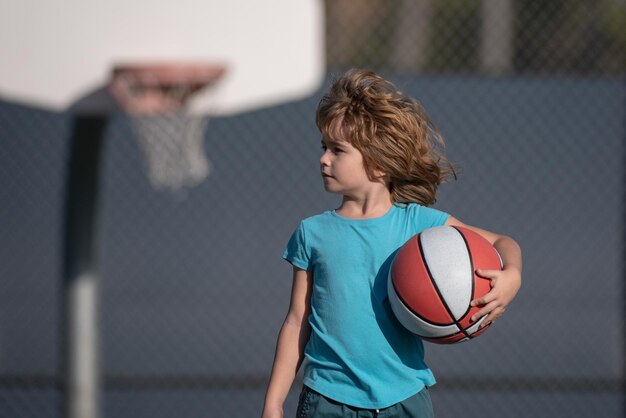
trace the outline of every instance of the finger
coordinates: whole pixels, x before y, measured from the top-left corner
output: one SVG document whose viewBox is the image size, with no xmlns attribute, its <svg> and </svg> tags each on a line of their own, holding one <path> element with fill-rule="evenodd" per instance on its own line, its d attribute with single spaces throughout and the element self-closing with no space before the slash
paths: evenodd
<svg viewBox="0 0 626 418">
<path fill-rule="evenodd" d="M 497 309 L 496 309 L 486 316 L 482 322 L 481 323 L 481 327 L 483 327 L 492 324 L 498 319 L 499 319 L 502 314 L 502 312 Z"/>
<path fill-rule="evenodd" d="M 499 315 L 494 311 L 498 308 L 498 304 L 495 302 L 493 302 L 488 304 L 483 307 L 471 317 L 471 321 L 474 322 L 478 321 L 481 318 L 486 315 L 489 317 L 485 320 L 492 320 L 496 319 Z"/>
<path fill-rule="evenodd" d="M 476 269 L 475 271 L 478 276 L 489 279 L 494 279 L 498 277 L 498 275 L 502 273 L 502 272 L 503 271 L 499 270 L 498 270 Z"/>
<path fill-rule="evenodd" d="M 495 323 L 496 319 L 489 319 L 487 316 L 480 324 L 478 328 L 479 329 L 481 329 L 489 326 Z"/>
<path fill-rule="evenodd" d="M 483 306 L 488 304 L 495 300 L 498 296 L 492 291 L 491 291 L 481 297 L 470 302 L 470 306 Z"/>
<path fill-rule="evenodd" d="M 491 318 L 487 315 L 482 316 L 481 318 L 479 315 L 475 321 L 473 320 L 474 316 L 473 318 L 472 316 L 472 322 L 478 323 L 478 329 L 481 329 L 494 323 L 496 319 L 492 318 Z"/>
</svg>

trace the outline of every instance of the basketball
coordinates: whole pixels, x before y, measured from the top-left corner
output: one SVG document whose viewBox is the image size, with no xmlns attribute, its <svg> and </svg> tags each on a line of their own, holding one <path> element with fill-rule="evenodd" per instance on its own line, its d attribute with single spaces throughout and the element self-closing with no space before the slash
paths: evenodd
<svg viewBox="0 0 626 418">
<path fill-rule="evenodd" d="M 400 323 L 411 332 L 430 342 L 444 344 L 456 343 L 474 338 L 483 333 L 488 327 L 478 329 L 485 316 L 474 322 L 469 320 L 480 308 L 470 306 L 471 301 L 491 291 L 490 280 L 480 277 L 474 272 L 478 269 L 498 270 L 502 268 L 501 258 L 491 243 L 477 233 L 466 228 L 449 226 L 440 226 L 427 229 L 408 240 L 395 255 L 389 272 L 388 285 L 389 300 L 393 311 Z"/>
</svg>

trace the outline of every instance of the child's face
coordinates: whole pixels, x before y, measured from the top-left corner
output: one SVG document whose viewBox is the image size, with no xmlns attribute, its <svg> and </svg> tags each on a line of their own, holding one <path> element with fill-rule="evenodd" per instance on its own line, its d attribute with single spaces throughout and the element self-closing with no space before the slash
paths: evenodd
<svg viewBox="0 0 626 418">
<path fill-rule="evenodd" d="M 324 138 L 322 141 L 322 148 L 324 151 L 320 159 L 320 168 L 325 190 L 332 193 L 338 193 L 346 195 L 357 195 L 367 191 L 375 182 L 371 181 L 366 172 L 363 162 L 363 157 L 360 151 L 346 141 L 340 140 L 331 140 Z"/>
</svg>

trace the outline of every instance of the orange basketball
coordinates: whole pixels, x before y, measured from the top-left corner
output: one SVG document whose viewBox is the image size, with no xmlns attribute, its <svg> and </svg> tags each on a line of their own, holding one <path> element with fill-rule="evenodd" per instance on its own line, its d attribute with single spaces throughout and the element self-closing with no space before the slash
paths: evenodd
<svg viewBox="0 0 626 418">
<path fill-rule="evenodd" d="M 484 332 L 488 327 L 478 329 L 484 317 L 475 322 L 469 320 L 480 308 L 470 306 L 471 301 L 491 291 L 490 280 L 480 277 L 474 272 L 478 269 L 498 270 L 502 268 L 501 258 L 493 246 L 479 234 L 464 227 L 440 226 L 425 230 L 413 237 L 402 246 L 395 256 L 389 273 L 388 286 L 389 299 L 394 314 L 403 326 L 427 341 L 443 344 L 454 343 L 474 338 Z"/>
</svg>

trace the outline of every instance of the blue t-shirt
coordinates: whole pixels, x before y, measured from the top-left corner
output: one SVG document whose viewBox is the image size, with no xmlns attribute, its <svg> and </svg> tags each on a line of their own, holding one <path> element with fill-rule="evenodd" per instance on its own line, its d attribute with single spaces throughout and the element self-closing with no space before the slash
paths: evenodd
<svg viewBox="0 0 626 418">
<path fill-rule="evenodd" d="M 392 259 L 398 249 L 409 239 L 426 228 L 443 225 L 448 218 L 447 213 L 413 203 L 406 205 L 395 204 L 383 217 L 368 219 L 353 219 L 342 217 L 334 211 L 327 211 L 302 221 L 289 240 L 283 258 L 299 268 L 313 272 L 313 285 L 310 317 L 311 335 L 305 350 L 304 383 L 321 394 L 342 403 L 361 408 L 385 408 L 416 394 L 424 387 L 435 384 L 434 376 L 424 361 L 424 350 L 422 340 L 404 329 L 394 316 L 387 298 L 387 276 Z"/>
</svg>

